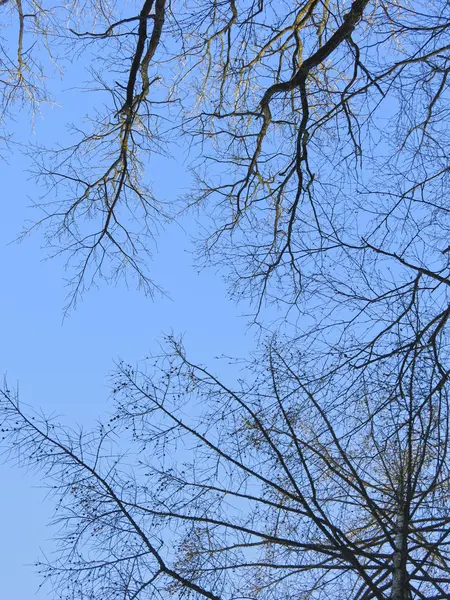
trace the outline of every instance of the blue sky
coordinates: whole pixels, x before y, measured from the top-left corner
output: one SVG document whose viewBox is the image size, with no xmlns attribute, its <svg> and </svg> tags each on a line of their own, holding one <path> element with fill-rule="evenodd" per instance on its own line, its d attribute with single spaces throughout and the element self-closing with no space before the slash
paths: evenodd
<svg viewBox="0 0 450 600">
<path fill-rule="evenodd" d="M 42 234 L 38 232 L 20 244 L 10 243 L 20 231 L 25 219 L 34 217 L 30 199 L 37 200 L 40 192 L 25 171 L 23 157 L 12 147 L 12 154 L 0 165 L 3 185 L 0 225 L 0 275 L 3 290 L 0 299 L 1 326 L 0 371 L 6 374 L 11 386 L 19 384 L 21 400 L 48 413 L 57 413 L 63 422 L 80 424 L 88 427 L 109 412 L 109 390 L 108 377 L 118 357 L 133 362 L 158 349 L 165 333 L 183 334 L 191 358 L 211 364 L 214 357 L 223 354 L 245 357 L 252 346 L 253 332 L 248 330 L 246 318 L 241 316 L 243 309 L 227 300 L 225 286 L 213 270 L 204 270 L 199 275 L 192 265 L 189 235 L 196 227 L 193 219 L 184 220 L 185 232 L 174 224 L 159 238 L 159 249 L 151 270 L 156 281 L 170 293 L 171 298 L 148 299 L 140 292 L 120 284 L 116 287 L 103 285 L 88 292 L 76 309 L 63 322 L 63 308 L 66 297 L 63 263 L 59 259 L 47 260 Z M 49 555 L 52 550 L 52 530 L 46 526 L 52 514 L 52 502 L 40 486 L 39 476 L 13 466 L 1 464 L 2 492 L 0 496 L 2 587 L 2 597 L 18 600 L 49 597 L 44 590 L 35 595 L 40 580 L 29 565 L 39 557 L 40 547 Z M 43 110 L 44 118 L 37 117 L 34 133 L 30 130 L 28 113 L 23 112 L 11 126 L 16 141 L 55 139 L 65 143 L 64 121 L 73 119 L 76 97 L 72 91 L 60 108 Z M 180 156 L 171 161 L 157 161 L 155 188 L 169 200 L 188 184 Z M 217 371 L 222 374 L 224 367 L 218 363 Z"/>
<path fill-rule="evenodd" d="M 194 214 L 182 220 L 183 227 L 172 225 L 158 237 L 158 251 L 150 268 L 151 277 L 171 296 L 149 299 L 132 287 L 100 285 L 99 289 L 91 289 L 63 321 L 67 290 L 64 284 L 64 265 L 61 259 L 45 260 L 49 253 L 43 246 L 43 235 L 39 231 L 19 244 L 11 243 L 22 229 L 25 221 L 40 216 L 30 208 L 32 201 L 38 201 L 43 191 L 27 173 L 28 163 L 17 146 L 11 145 L 9 154 L 4 151 L 5 162 L 0 162 L 3 192 L 0 212 L 0 276 L 2 283 L 0 302 L 1 327 L 0 372 L 7 375 L 10 386 L 19 386 L 21 401 L 50 414 L 58 414 L 62 423 L 82 425 L 87 428 L 108 415 L 110 408 L 108 376 L 119 358 L 132 363 L 157 350 L 165 334 L 183 335 L 190 359 L 206 363 L 221 376 L 230 375 L 225 363 L 214 363 L 214 357 L 222 355 L 246 357 L 252 349 L 256 330 L 247 328 L 248 319 L 240 315 L 250 310 L 244 305 L 237 306 L 227 299 L 225 286 L 216 271 L 211 269 L 198 272 L 192 265 L 190 235 L 197 231 Z M 52 516 L 53 504 L 40 484 L 39 476 L 0 461 L 3 492 L 0 496 L 2 591 L 3 597 L 15 600 L 43 599 L 49 597 L 45 589 L 36 594 L 40 580 L 31 565 L 40 555 L 41 550 L 51 557 L 53 529 L 46 527 Z M 79 90 L 84 79 L 83 64 L 66 65 L 68 74 L 62 83 L 57 78 L 49 82 L 58 104 L 53 108 L 43 107 L 32 128 L 27 110 L 19 111 L 16 121 L 8 126 L 14 141 L 28 147 L 29 143 L 70 144 L 66 123 L 79 121 L 92 104 L 104 99 Z M 148 165 L 148 177 L 153 180 L 156 195 L 160 200 L 173 201 L 189 184 L 181 148 L 172 159 L 157 158 Z"/>
</svg>

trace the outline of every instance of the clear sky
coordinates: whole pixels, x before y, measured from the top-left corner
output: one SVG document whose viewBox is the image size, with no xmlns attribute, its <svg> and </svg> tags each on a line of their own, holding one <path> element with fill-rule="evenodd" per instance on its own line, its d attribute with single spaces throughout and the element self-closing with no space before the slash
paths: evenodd
<svg viewBox="0 0 450 600">
<path fill-rule="evenodd" d="M 140 292 L 122 285 L 92 289 L 63 322 L 63 309 L 66 293 L 62 263 L 58 260 L 45 260 L 42 234 L 38 232 L 20 244 L 10 243 L 21 230 L 24 220 L 33 216 L 30 199 L 37 200 L 40 192 L 24 170 L 24 159 L 13 147 L 11 155 L 1 164 L 2 196 L 0 226 L 0 276 L 2 283 L 0 302 L 1 325 L 0 372 L 6 373 L 11 387 L 19 383 L 21 400 L 50 413 L 60 414 L 62 422 L 83 424 L 87 427 L 109 411 L 108 375 L 119 357 L 132 362 L 141 359 L 150 351 L 156 351 L 164 333 L 183 334 L 190 356 L 197 360 L 211 364 L 213 357 L 223 354 L 245 356 L 252 345 L 253 334 L 248 332 L 245 318 L 240 317 L 244 307 L 238 307 L 227 300 L 224 286 L 217 274 L 210 269 L 197 274 L 192 265 L 189 236 L 175 225 L 160 236 L 158 253 L 152 267 L 153 278 L 170 293 L 171 298 L 148 299 Z M 52 550 L 52 530 L 46 526 L 52 514 L 52 503 L 40 485 L 38 475 L 1 463 L 2 492 L 0 499 L 1 540 L 0 561 L 2 568 L 1 596 L 13 600 L 49 597 L 43 590 L 36 595 L 39 579 L 30 564 L 39 557 L 40 547 L 49 555 Z M 44 111 L 44 118 L 37 117 L 34 134 L 30 132 L 28 115 L 23 112 L 11 127 L 16 141 L 58 139 L 62 144 L 67 137 L 62 123 L 75 118 L 80 102 L 75 91 L 59 97 L 62 107 Z M 155 188 L 170 201 L 187 182 L 181 162 L 183 157 L 177 156 L 175 162 L 158 160 L 155 166 Z M 183 221 L 188 231 L 194 228 L 193 221 Z M 83 101 L 85 109 L 89 97 L 85 95 Z"/>
</svg>

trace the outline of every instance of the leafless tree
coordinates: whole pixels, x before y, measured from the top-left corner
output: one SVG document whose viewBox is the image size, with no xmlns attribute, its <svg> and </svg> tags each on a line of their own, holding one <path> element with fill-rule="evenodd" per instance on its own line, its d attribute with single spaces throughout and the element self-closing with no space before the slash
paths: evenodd
<svg viewBox="0 0 450 600">
<path fill-rule="evenodd" d="M 450 591 L 449 401 L 447 388 L 429 356 L 416 357 L 387 374 L 375 368 L 356 384 L 341 380 L 310 383 L 311 373 L 303 375 L 298 355 L 280 349 L 274 340 L 265 350 L 264 356 L 246 367 L 244 381 L 235 387 L 227 386 L 204 368 L 190 363 L 180 345 L 172 341 L 172 352 L 155 361 L 146 372 L 120 364 L 115 379 L 116 411 L 110 421 L 91 434 L 69 432 L 54 422 L 25 413 L 15 395 L 5 388 L 2 395 L 3 432 L 12 456 L 43 471 L 57 500 L 55 522 L 59 528 L 59 557 L 38 566 L 62 598 L 110 598 L 139 599 L 157 596 L 201 596 L 214 600 L 231 598 L 318 598 L 364 600 L 448 599 Z M 117 447 L 129 449 L 124 455 L 116 455 Z M 401 369 L 401 388 L 395 385 Z"/>
<path fill-rule="evenodd" d="M 285 329 L 264 349 L 239 386 L 229 388 L 205 369 L 191 364 L 179 346 L 159 364 L 162 378 L 121 367 L 116 388 L 119 399 L 115 420 L 94 434 L 75 436 L 47 420 L 31 421 L 10 391 L 2 393 L 7 448 L 48 471 L 61 502 L 61 561 L 43 566 L 45 574 L 59 581 L 63 597 L 137 598 L 156 593 L 199 594 L 211 598 L 263 598 L 283 594 L 293 598 L 437 599 L 449 597 L 448 412 L 449 230 L 449 135 L 450 3 L 442 0 L 288 0 L 150 0 L 127 3 L 89 1 L 44 7 L 33 1 L 15 0 L 1 9 L 18 23 L 13 54 L 8 37 L 3 46 L 2 114 L 6 119 L 16 100 L 37 107 L 47 96 L 39 83 L 49 58 L 40 58 L 38 42 L 51 50 L 57 44 L 90 63 L 94 87 L 108 97 L 101 109 L 90 111 L 88 125 L 74 125 L 74 143 L 68 148 L 34 150 L 37 176 L 49 186 L 50 201 L 43 218 L 49 241 L 68 254 L 75 267 L 72 299 L 95 277 L 115 277 L 131 269 L 149 293 L 156 287 L 148 272 L 149 239 L 180 210 L 153 196 L 148 174 L 154 152 L 167 153 L 174 138 L 190 152 L 196 183 L 181 207 L 198 207 L 210 216 L 208 234 L 199 247 L 202 258 L 223 265 L 233 295 L 254 301 L 256 319 L 263 321 L 265 303 L 276 302 Z M 129 458 L 114 458 L 114 435 L 120 447 L 127 431 L 138 450 Z"/>
<path fill-rule="evenodd" d="M 198 207 L 210 218 L 207 236 L 199 246 L 200 256 L 222 265 L 233 295 L 253 299 L 258 319 L 266 302 L 276 302 L 291 323 L 301 324 L 297 335 L 326 341 L 327 352 L 344 357 L 358 367 L 398 350 L 433 345 L 449 319 L 448 205 L 448 80 L 450 6 L 441 0 L 274 1 L 270 0 L 145 1 L 126 3 L 88 1 L 45 6 L 32 1 L 15 0 L 1 10 L 17 23 L 17 34 L 5 39 L 2 105 L 6 116 L 16 99 L 36 107 L 48 97 L 38 83 L 55 57 L 41 52 L 42 47 L 81 58 L 92 71 L 93 89 L 102 93 L 103 105 L 94 105 L 85 124 L 75 124 L 73 142 L 68 148 L 33 149 L 36 175 L 49 186 L 43 216 L 48 242 L 59 252 L 66 252 L 73 269 L 71 301 L 97 277 L 114 278 L 131 272 L 150 294 L 159 286 L 148 271 L 153 239 L 163 224 L 182 209 L 153 196 L 151 155 L 170 152 L 173 140 L 190 152 L 195 184 L 184 205 Z M 418 306 L 423 324 L 419 332 L 410 327 Z"/>
</svg>

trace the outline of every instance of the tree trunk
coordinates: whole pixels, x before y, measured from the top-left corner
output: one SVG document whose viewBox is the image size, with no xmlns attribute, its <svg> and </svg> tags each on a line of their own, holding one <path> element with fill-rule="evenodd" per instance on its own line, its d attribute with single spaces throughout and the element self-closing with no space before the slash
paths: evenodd
<svg viewBox="0 0 450 600">
<path fill-rule="evenodd" d="M 408 596 L 407 585 L 407 575 L 406 564 L 407 542 L 405 528 L 404 512 L 401 510 L 398 516 L 397 525 L 397 530 L 395 540 L 395 549 L 393 559 L 393 566 L 392 589 L 391 600 L 407 600 Z"/>
</svg>

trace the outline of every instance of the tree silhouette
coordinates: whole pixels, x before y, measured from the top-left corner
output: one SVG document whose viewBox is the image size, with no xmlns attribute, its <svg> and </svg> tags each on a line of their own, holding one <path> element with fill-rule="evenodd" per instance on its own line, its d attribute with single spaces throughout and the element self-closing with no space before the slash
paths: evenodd
<svg viewBox="0 0 450 600">
<path fill-rule="evenodd" d="M 41 566 L 64 598 L 144 598 L 154 594 L 203 595 L 213 600 L 274 597 L 430 600 L 449 598 L 448 380 L 449 260 L 449 98 L 448 94 L 450 5 L 443 1 L 359 0 L 340 2 L 332 0 L 210 0 L 68 3 L 45 8 L 33 1 L 15 0 L 3 11 L 17 23 L 17 40 L 3 44 L 1 112 L 5 128 L 17 102 L 36 108 L 49 97 L 41 84 L 46 67 L 42 47 L 51 53 L 57 42 L 72 53 L 89 49 L 94 86 L 109 99 L 82 125 L 76 125 L 72 145 L 66 148 L 33 148 L 36 175 L 55 196 L 37 224 L 47 225 L 47 239 L 67 254 L 73 273 L 71 302 L 93 281 L 131 272 L 149 294 L 158 287 L 149 270 L 151 240 L 163 224 L 193 206 L 209 217 L 207 234 L 199 246 L 200 261 L 223 267 L 232 297 L 253 301 L 255 321 L 265 324 L 265 305 L 277 305 L 281 328 L 261 346 L 255 362 L 246 365 L 241 383 L 228 386 L 204 367 L 191 364 L 180 344 L 171 340 L 171 349 L 146 373 L 121 365 L 116 380 L 117 409 L 113 421 L 88 434 L 73 433 L 48 420 L 27 417 L 14 393 L 4 388 L 2 404 L 6 448 L 15 456 L 45 470 L 57 494 L 61 541 L 59 560 Z M 189 152 L 195 185 L 180 206 L 155 197 L 147 175 L 154 153 L 170 153 L 173 142 Z M 130 442 L 130 456 L 115 455 Z"/>
<path fill-rule="evenodd" d="M 55 423 L 24 413 L 12 391 L 4 390 L 2 399 L 3 429 L 12 456 L 43 470 L 57 499 L 56 522 L 61 533 L 58 559 L 39 566 L 61 598 L 145 598 L 160 595 L 202 596 L 209 598 L 332 598 L 373 599 L 447 598 L 450 590 L 449 529 L 448 394 L 441 375 L 433 368 L 429 353 L 413 357 L 387 376 L 376 368 L 362 377 L 346 383 L 341 375 L 332 381 L 301 374 L 302 360 L 273 341 L 255 363 L 250 363 L 238 388 L 228 387 L 205 368 L 189 362 L 180 344 L 171 340 L 171 351 L 156 359 L 148 372 L 120 364 L 115 379 L 116 412 L 110 421 L 89 434 L 69 432 Z M 130 449 L 123 455 L 117 454 L 122 446 Z"/>
</svg>

